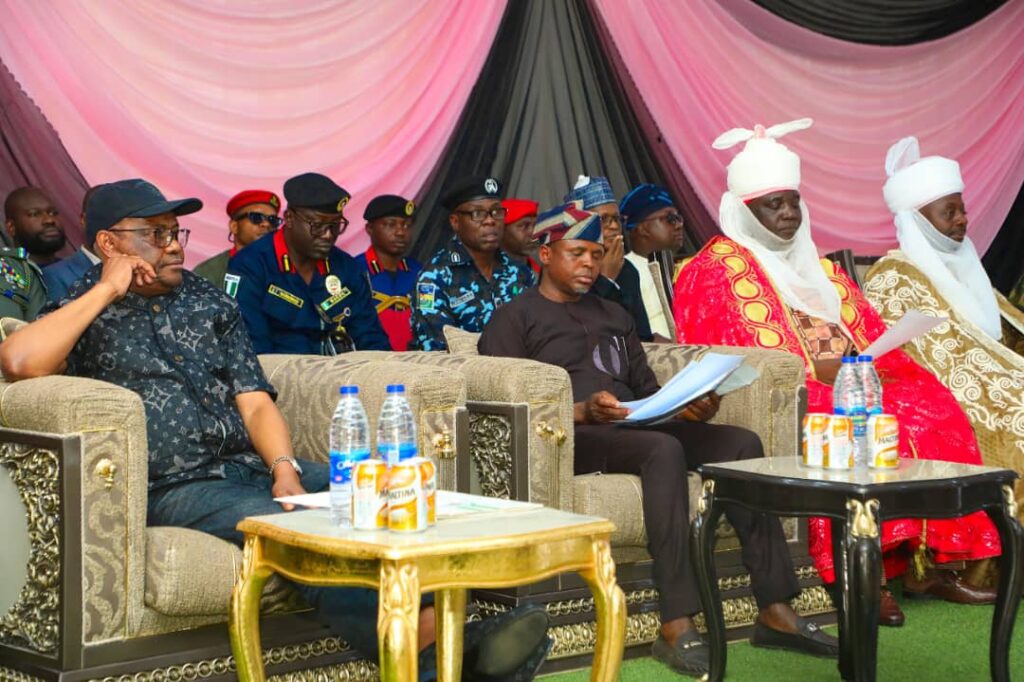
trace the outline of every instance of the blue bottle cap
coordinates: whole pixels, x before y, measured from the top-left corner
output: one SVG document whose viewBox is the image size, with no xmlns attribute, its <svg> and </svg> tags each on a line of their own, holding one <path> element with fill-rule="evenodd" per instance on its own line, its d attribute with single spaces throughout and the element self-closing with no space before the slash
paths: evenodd
<svg viewBox="0 0 1024 682">
<path fill-rule="evenodd" d="M 344 385 L 339 388 L 339 393 L 342 395 L 355 395 L 359 393 L 359 389 L 358 386 L 350 385 Z"/>
<path fill-rule="evenodd" d="M 843 356 L 841 360 L 842 365 L 843 364 L 854 363 L 857 361 L 857 358 L 850 356 Z"/>
<path fill-rule="evenodd" d="M 405 389 L 404 384 L 392 384 L 387 386 L 386 391 L 387 394 L 398 393 L 404 393 Z"/>
<path fill-rule="evenodd" d="M 861 355 L 857 357 L 857 361 L 860 362 L 872 362 L 873 360 L 873 356 L 867 355 Z"/>
</svg>

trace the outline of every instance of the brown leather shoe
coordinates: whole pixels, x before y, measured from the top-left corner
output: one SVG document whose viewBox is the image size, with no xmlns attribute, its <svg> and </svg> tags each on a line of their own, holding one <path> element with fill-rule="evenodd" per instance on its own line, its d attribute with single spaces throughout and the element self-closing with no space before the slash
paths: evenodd
<svg viewBox="0 0 1024 682">
<path fill-rule="evenodd" d="M 882 587 L 880 593 L 881 597 L 880 602 L 879 621 L 879 625 L 891 627 L 900 627 L 904 625 L 905 619 L 905 615 L 902 611 L 892 592 L 887 587 Z"/>
<path fill-rule="evenodd" d="M 904 595 L 910 598 L 923 598 L 934 597 L 955 603 L 972 605 L 985 604 L 991 604 L 996 601 L 997 593 L 995 588 L 976 587 L 969 584 L 953 571 L 937 571 L 920 582 L 904 576 Z"/>
</svg>

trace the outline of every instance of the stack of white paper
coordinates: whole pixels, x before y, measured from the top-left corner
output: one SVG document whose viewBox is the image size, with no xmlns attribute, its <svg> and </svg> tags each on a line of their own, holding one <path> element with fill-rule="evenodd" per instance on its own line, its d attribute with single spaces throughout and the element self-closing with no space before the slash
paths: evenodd
<svg viewBox="0 0 1024 682">
<path fill-rule="evenodd" d="M 618 423 L 638 425 L 658 423 L 671 419 L 688 404 L 721 386 L 744 362 L 744 356 L 708 353 L 703 357 L 689 364 L 681 370 L 656 393 L 644 399 L 620 403 L 631 410 L 630 414 Z M 749 383 L 758 376 L 756 370 L 748 367 L 749 372 L 744 372 L 743 377 L 727 390 L 733 390 Z"/>
</svg>

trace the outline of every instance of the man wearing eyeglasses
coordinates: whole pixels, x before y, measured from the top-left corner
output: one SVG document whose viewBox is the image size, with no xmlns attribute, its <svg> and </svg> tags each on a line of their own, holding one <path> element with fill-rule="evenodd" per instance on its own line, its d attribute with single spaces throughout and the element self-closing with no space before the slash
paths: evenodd
<svg viewBox="0 0 1024 682">
<path fill-rule="evenodd" d="M 412 317 L 414 346 L 422 350 L 445 350 L 447 346 L 442 329 L 447 325 L 473 332 L 480 332 L 498 307 L 510 301 L 534 283 L 534 275 L 528 267 L 513 260 L 500 247 L 503 234 L 506 211 L 501 202 L 501 184 L 496 178 L 480 176 L 467 178 L 457 182 L 443 195 L 441 203 L 449 212 L 449 223 L 454 234 L 447 244 L 436 253 L 417 280 L 415 306 Z"/>
<path fill-rule="evenodd" d="M 202 262 L 193 269 L 195 273 L 232 295 L 237 281 L 232 282 L 226 279 L 228 262 L 236 253 L 261 237 L 278 229 L 283 221 L 279 216 L 280 200 L 275 193 L 264 190 L 245 190 L 237 194 L 229 200 L 225 210 L 230 220 L 228 225 L 229 233 L 228 240 L 232 243 L 232 247 Z"/>
<path fill-rule="evenodd" d="M 333 355 L 354 350 L 392 350 L 377 315 L 366 277 L 354 258 L 333 245 L 349 224 L 343 213 L 350 194 L 325 175 L 306 173 L 289 179 L 284 185 L 284 195 L 287 202 L 283 227 L 272 236 L 257 240 L 229 260 L 226 282 L 233 289 L 255 349 L 257 353 L 276 353 Z"/>
<path fill-rule="evenodd" d="M 364 253 L 356 256 L 356 261 L 367 274 L 376 311 L 394 351 L 407 351 L 412 339 L 411 324 L 412 305 L 411 296 L 422 266 L 416 259 L 405 256 L 411 242 L 412 230 L 416 207 L 414 202 L 398 195 L 379 195 L 370 201 L 363 214 L 371 245 Z"/>
<path fill-rule="evenodd" d="M 631 250 L 624 257 L 637 268 L 642 299 L 655 340 L 659 342 L 673 343 L 675 338 L 674 322 L 663 306 L 650 264 L 653 256 L 659 251 L 668 250 L 674 252 L 682 246 L 684 238 L 683 219 L 665 187 L 645 183 L 636 187 L 625 196 L 619 206 L 620 212 L 624 217 L 626 230 L 629 234 Z M 667 297 L 672 290 L 670 277 L 662 279 L 662 285 Z"/>
<path fill-rule="evenodd" d="M 582 209 L 600 214 L 606 254 L 602 260 L 600 275 L 594 283 L 593 292 L 607 300 L 617 303 L 627 310 L 634 319 L 637 334 L 641 341 L 649 342 L 654 340 L 640 290 L 639 274 L 636 267 L 624 258 L 625 252 L 623 229 L 624 219 L 619 210 L 618 202 L 607 178 L 598 176 L 590 177 L 580 175 L 574 188 L 564 197 L 564 202 L 583 201 Z"/>
</svg>

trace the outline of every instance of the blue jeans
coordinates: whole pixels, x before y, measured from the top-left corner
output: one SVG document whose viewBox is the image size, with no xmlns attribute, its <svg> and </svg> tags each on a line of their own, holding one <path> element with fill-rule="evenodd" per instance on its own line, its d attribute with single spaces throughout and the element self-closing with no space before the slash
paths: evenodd
<svg viewBox="0 0 1024 682">
<path fill-rule="evenodd" d="M 250 516 L 283 513 L 282 507 L 271 498 L 272 479 L 266 471 L 258 471 L 239 463 L 228 461 L 225 465 L 226 478 L 190 481 L 151 491 L 148 500 L 148 525 L 185 527 L 209 533 L 239 546 L 243 545 L 243 535 L 235 529 L 239 521 Z M 363 656 L 375 662 L 378 658 L 377 631 L 378 594 L 375 590 L 351 587 L 314 587 L 294 583 L 295 587 L 316 611 L 319 618 Z M 325 464 L 302 460 L 301 483 L 307 492 L 320 492 L 329 487 L 329 467 Z"/>
</svg>

